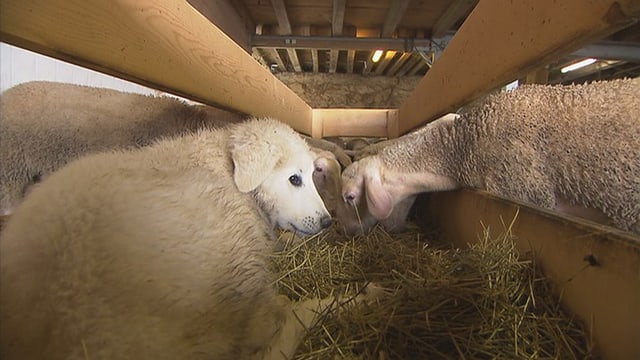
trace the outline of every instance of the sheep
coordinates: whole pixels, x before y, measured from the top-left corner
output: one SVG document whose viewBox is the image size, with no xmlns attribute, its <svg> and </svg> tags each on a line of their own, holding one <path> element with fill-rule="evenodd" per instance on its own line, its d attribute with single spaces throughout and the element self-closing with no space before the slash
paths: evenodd
<svg viewBox="0 0 640 360">
<path fill-rule="evenodd" d="M 315 153 L 313 180 L 315 186 L 329 213 L 334 217 L 338 201 L 342 202 L 341 197 L 341 166 L 334 154 L 328 151 L 311 147 L 311 150 Z"/>
<path fill-rule="evenodd" d="M 370 142 L 363 138 L 353 138 L 347 142 L 345 146 L 347 150 L 351 150 L 355 152 L 356 152 L 370 145 Z"/>
<path fill-rule="evenodd" d="M 352 202 L 346 202 L 339 196 L 340 200 L 337 204 L 336 209 L 336 219 L 338 229 L 348 236 L 353 236 L 366 233 L 379 221 L 368 210 L 365 202 L 360 202 L 356 204 Z M 410 196 L 395 205 L 390 215 L 386 218 L 380 221 L 381 226 L 388 232 L 393 233 L 398 233 L 407 229 L 407 218 L 417 196 Z M 386 147 L 391 145 L 400 140 L 396 138 L 387 140 L 374 142 L 366 146 L 358 148 L 354 155 L 354 162 L 366 157 L 380 153 Z M 460 116 L 454 113 L 450 113 L 441 117 L 442 120 L 452 120 Z M 340 186 L 342 189 L 342 179 Z"/>
<path fill-rule="evenodd" d="M 379 220 L 386 218 L 400 201 L 417 193 L 447 190 L 465 187 L 483 189 L 503 197 L 558 211 L 571 207 L 587 208 L 603 213 L 620 229 L 640 233 L 640 78 L 567 86 L 528 85 L 511 92 L 492 95 L 483 106 L 479 106 L 455 119 L 440 119 L 384 148 L 379 154 L 363 158 L 345 169 L 342 174 L 343 200 L 357 204 L 366 200 L 371 215 Z"/>
<path fill-rule="evenodd" d="M 346 154 L 343 148 L 338 145 L 334 142 L 323 139 L 318 139 L 306 136 L 304 136 L 305 139 L 310 146 L 317 149 L 324 150 L 331 152 L 339 162 L 343 168 L 345 168 L 352 163 L 350 156 Z"/>
<path fill-rule="evenodd" d="M 0 215 L 9 215 L 32 185 L 72 160 L 84 154 L 113 149 L 145 146 L 162 137 L 178 135 L 204 128 L 215 128 L 242 121 L 243 116 L 202 105 L 189 105 L 182 101 L 168 97 L 156 97 L 122 92 L 114 90 L 51 82 L 29 82 L 13 87 L 0 94 L 0 195 Z"/>
<path fill-rule="evenodd" d="M 97 153 L 78 158 L 42 180 L 15 210 L 0 235 L 0 359 L 118 359 L 215 359 L 290 358 L 299 340 L 322 312 L 334 303 L 333 299 L 309 299 L 296 304 L 276 294 L 267 263 L 277 227 L 303 234 L 314 234 L 331 225 L 330 217 L 312 183 L 313 156 L 304 140 L 288 126 L 274 119 L 252 119 L 220 129 L 206 129 L 158 141 L 146 147 Z"/>
</svg>

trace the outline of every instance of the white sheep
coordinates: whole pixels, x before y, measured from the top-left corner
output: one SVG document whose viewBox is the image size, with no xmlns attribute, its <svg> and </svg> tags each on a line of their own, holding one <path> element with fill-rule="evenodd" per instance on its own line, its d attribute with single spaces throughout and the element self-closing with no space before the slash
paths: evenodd
<svg viewBox="0 0 640 360">
<path fill-rule="evenodd" d="M 394 205 L 393 209 L 389 216 L 379 221 L 369 212 L 366 202 L 342 201 L 342 196 L 336 204 L 336 217 L 339 230 L 348 236 L 353 236 L 366 233 L 375 225 L 379 222 L 385 231 L 392 233 L 397 233 L 406 230 L 407 226 L 407 219 L 410 211 L 415 201 L 416 196 L 410 196 Z M 406 137 L 368 143 L 368 141 L 358 138 L 355 142 L 357 150 L 354 153 L 354 161 L 380 153 L 384 148 L 393 144 L 398 141 L 404 141 Z M 438 121 L 450 121 L 460 116 L 456 114 L 453 113 L 444 115 Z M 369 145 L 363 146 L 357 146 L 357 144 L 364 145 L 364 141 Z M 342 189 L 342 180 L 340 184 L 340 189 Z M 415 136 L 415 134 L 407 135 L 408 136 Z"/>
<path fill-rule="evenodd" d="M 299 339 L 322 311 L 334 301 L 313 299 L 294 304 L 275 293 L 267 259 L 273 246 L 275 226 L 304 234 L 316 233 L 332 222 L 313 184 L 314 158 L 304 140 L 288 126 L 272 119 L 253 120 L 215 130 L 208 129 L 158 142 L 139 149 L 113 151 L 84 156 L 53 173 L 31 191 L 9 219 L 0 237 L 0 359 L 226 359 L 281 358 L 291 357 Z"/>
<path fill-rule="evenodd" d="M 328 151 L 334 154 L 335 157 L 341 165 L 341 166 L 345 168 L 352 163 L 351 157 L 345 152 L 345 150 L 334 142 L 323 139 L 318 139 L 306 136 L 304 137 L 310 147 L 318 149 Z"/>
<path fill-rule="evenodd" d="M 88 153 L 122 148 L 145 146 L 162 137 L 178 135 L 204 128 L 214 128 L 241 121 L 240 115 L 202 105 L 190 105 L 174 98 L 146 96 L 107 89 L 51 82 L 32 82 L 18 85 L 3 92 L 0 98 L 0 215 L 9 214 L 32 185 L 75 158 Z"/>
<path fill-rule="evenodd" d="M 377 219 L 385 219 L 399 201 L 418 193 L 453 189 L 463 186 L 484 189 L 500 196 L 560 211 L 573 207 L 593 209 L 604 214 L 619 228 L 640 233 L 640 78 L 568 86 L 524 86 L 514 91 L 490 96 L 483 106 L 479 106 L 457 119 L 440 119 L 384 148 L 380 154 L 367 157 L 355 162 L 342 173 L 344 201 L 360 203 L 365 196 L 369 212 Z"/>
<path fill-rule="evenodd" d="M 342 203 L 341 190 L 341 166 L 334 154 L 328 151 L 315 148 L 310 148 L 315 153 L 313 180 L 317 190 L 327 209 L 332 216 L 335 215 L 336 209 L 338 202 Z"/>
</svg>

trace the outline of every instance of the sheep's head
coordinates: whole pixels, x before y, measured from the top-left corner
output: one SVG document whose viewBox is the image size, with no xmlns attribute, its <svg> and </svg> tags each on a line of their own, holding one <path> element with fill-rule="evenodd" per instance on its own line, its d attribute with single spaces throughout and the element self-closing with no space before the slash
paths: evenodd
<svg viewBox="0 0 640 360">
<path fill-rule="evenodd" d="M 314 162 L 315 170 L 314 168 L 313 178 L 314 184 L 327 209 L 332 216 L 335 216 L 337 204 L 341 196 L 341 185 L 340 181 L 341 171 L 341 167 L 335 156 L 331 152 L 325 151 L 316 152 L 316 158 Z"/>
<path fill-rule="evenodd" d="M 387 218 L 390 214 L 393 206 L 389 193 L 382 188 L 381 170 L 379 157 L 372 156 L 353 163 L 342 173 L 342 201 L 337 204 L 336 212 L 339 228 L 349 235 L 354 235 L 361 232 L 366 232 L 380 220 Z"/>
</svg>

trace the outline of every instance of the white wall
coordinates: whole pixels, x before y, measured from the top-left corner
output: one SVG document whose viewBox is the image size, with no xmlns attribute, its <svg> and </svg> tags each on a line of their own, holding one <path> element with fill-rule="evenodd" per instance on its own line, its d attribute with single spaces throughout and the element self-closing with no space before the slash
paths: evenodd
<svg viewBox="0 0 640 360">
<path fill-rule="evenodd" d="M 39 80 L 69 83 L 114 89 L 126 92 L 161 95 L 178 97 L 149 88 L 105 74 L 45 56 L 4 43 L 0 42 L 0 91 L 4 91 L 13 86 L 26 82 Z"/>
</svg>

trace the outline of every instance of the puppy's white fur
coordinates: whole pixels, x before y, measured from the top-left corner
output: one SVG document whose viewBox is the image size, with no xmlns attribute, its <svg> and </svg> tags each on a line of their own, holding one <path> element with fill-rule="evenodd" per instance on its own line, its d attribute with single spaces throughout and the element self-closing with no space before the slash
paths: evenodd
<svg viewBox="0 0 640 360">
<path fill-rule="evenodd" d="M 8 222 L 0 239 L 0 359 L 100 359 L 104 358 L 159 359 L 222 359 L 279 358 L 291 356 L 301 335 L 328 302 L 314 299 L 295 305 L 274 292 L 267 257 L 271 250 L 274 225 L 306 233 L 314 233 L 326 226 L 329 215 L 313 185 L 314 158 L 304 141 L 289 127 L 274 120 L 253 120 L 222 130 L 207 131 L 159 142 L 143 149 L 92 155 L 75 161 L 49 177 L 32 191 Z M 293 312 L 297 310 L 305 312 L 303 324 Z M 299 176 L 301 181 L 291 181 L 291 176 Z"/>
</svg>

